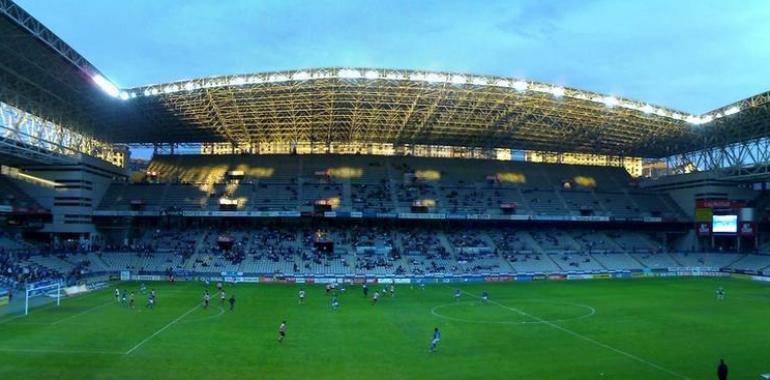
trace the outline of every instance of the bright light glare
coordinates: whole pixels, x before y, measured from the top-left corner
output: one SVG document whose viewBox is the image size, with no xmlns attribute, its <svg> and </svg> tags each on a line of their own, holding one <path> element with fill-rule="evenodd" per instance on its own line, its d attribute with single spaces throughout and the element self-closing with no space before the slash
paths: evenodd
<svg viewBox="0 0 770 380">
<path fill-rule="evenodd" d="M 560 97 L 564 96 L 565 92 L 564 88 L 558 87 L 554 87 L 551 89 L 551 93 L 556 97 Z"/>
<path fill-rule="evenodd" d="M 619 102 L 617 98 L 610 96 L 608 96 L 603 99 L 603 103 L 608 107 L 613 107 L 619 104 L 617 103 Z"/>
<path fill-rule="evenodd" d="M 361 77 L 361 73 L 357 70 L 347 69 L 343 69 L 339 71 L 338 75 L 340 78 L 357 79 Z"/>
<path fill-rule="evenodd" d="M 736 113 L 740 112 L 740 108 L 737 106 L 732 106 L 724 111 L 724 115 L 727 116 L 732 115 Z"/>
<path fill-rule="evenodd" d="M 376 71 L 372 70 L 365 72 L 365 78 L 371 80 L 378 79 L 379 75 L 380 74 Z"/>
<path fill-rule="evenodd" d="M 96 74 L 91 78 L 97 85 L 99 87 L 109 95 L 113 97 L 118 97 L 121 91 L 115 85 L 110 82 L 100 74 Z"/>
<path fill-rule="evenodd" d="M 427 74 L 424 78 L 425 81 L 432 83 L 441 82 L 446 80 L 446 76 L 444 75 L 439 74 L 435 73 L 429 73 L 431 74 Z"/>
<path fill-rule="evenodd" d="M 487 81 L 485 78 L 479 77 L 475 77 L 472 79 L 472 83 L 475 85 L 481 85 L 479 86 L 487 85 Z"/>
<path fill-rule="evenodd" d="M 293 78 L 295 80 L 302 81 L 307 80 L 311 78 L 310 74 L 307 72 L 304 71 L 293 74 Z"/>
<path fill-rule="evenodd" d="M 459 75 L 454 75 L 453 77 L 452 75 L 451 82 L 454 84 L 465 84 L 467 80 L 465 76 Z"/>
<path fill-rule="evenodd" d="M 648 105 L 643 106 L 641 110 L 645 113 L 648 114 L 653 112 L 653 107 L 651 105 L 647 104 Z"/>
<path fill-rule="evenodd" d="M 518 91 L 523 91 L 527 90 L 528 86 L 528 85 L 526 82 L 522 81 L 517 81 L 513 83 L 513 88 Z"/>
</svg>

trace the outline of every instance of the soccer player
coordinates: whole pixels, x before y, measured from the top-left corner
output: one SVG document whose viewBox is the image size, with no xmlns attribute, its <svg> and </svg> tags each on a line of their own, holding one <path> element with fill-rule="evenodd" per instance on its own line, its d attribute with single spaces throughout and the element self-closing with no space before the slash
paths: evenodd
<svg viewBox="0 0 770 380">
<path fill-rule="evenodd" d="M 226 299 L 226 295 L 224 291 L 222 290 L 220 290 L 220 304 L 224 305 Z"/>
<path fill-rule="evenodd" d="M 395 286 L 396 285 L 392 284 L 390 286 L 390 293 L 391 297 L 395 296 Z"/>
<path fill-rule="evenodd" d="M 223 289 L 223 284 L 222 282 L 218 282 L 217 285 L 217 289 L 218 291 L 222 291 Z"/>
<path fill-rule="evenodd" d="M 326 292 L 326 294 L 330 294 L 331 290 L 332 289 L 331 284 L 327 284 L 325 288 Z"/>
<path fill-rule="evenodd" d="M 373 295 L 373 305 L 374 305 L 378 302 L 379 296 L 379 292 L 377 291 L 375 291 Z"/>
<path fill-rule="evenodd" d="M 231 294 L 231 296 L 229 300 L 230 307 L 230 311 L 233 311 L 235 303 L 236 303 L 236 299 L 235 299 L 234 295 Z"/>
<path fill-rule="evenodd" d="M 135 297 L 134 292 L 131 292 L 129 296 L 129 307 L 133 308 L 134 306 Z"/>
<path fill-rule="evenodd" d="M 204 292 L 203 301 L 204 309 L 207 309 L 210 301 L 210 295 L 207 290 Z"/>
<path fill-rule="evenodd" d="M 339 304 L 338 300 L 338 296 L 336 294 L 332 296 L 331 304 L 332 310 L 336 311 L 336 308 L 337 310 Z"/>
<path fill-rule="evenodd" d="M 485 289 L 481 294 L 482 302 L 485 303 L 488 301 L 488 293 Z"/>
<path fill-rule="evenodd" d="M 720 286 L 716 291 L 716 294 L 717 300 L 724 300 L 725 296 L 725 290 L 724 288 Z"/>
<path fill-rule="evenodd" d="M 363 287 L 363 291 L 364 297 L 367 297 L 368 295 L 368 287 L 366 283 L 364 283 L 362 289 Z"/>
<path fill-rule="evenodd" d="M 156 297 L 156 292 L 153 288 L 152 290 L 151 288 L 150 295 L 153 299 L 154 301 Z"/>
<path fill-rule="evenodd" d="M 298 303 L 300 304 L 304 304 L 305 294 L 305 292 L 303 288 L 300 288 L 298 296 L 299 296 L 299 300 Z"/>
<path fill-rule="evenodd" d="M 142 294 L 146 294 L 146 290 L 147 290 L 145 283 L 141 283 L 140 287 L 140 291 Z"/>
<path fill-rule="evenodd" d="M 431 343 L 430 352 L 435 352 L 437 345 L 441 339 L 441 335 L 437 326 L 434 330 Z"/>
<path fill-rule="evenodd" d="M 458 287 L 457 289 L 456 287 L 454 295 L 456 301 L 460 301 L 461 295 L 461 291 Z"/>
<path fill-rule="evenodd" d="M 121 296 L 121 301 L 122 303 L 126 303 L 127 302 L 128 294 L 127 290 L 124 289 Z"/>
<path fill-rule="evenodd" d="M 279 327 L 279 333 L 278 342 L 280 343 L 284 340 L 285 336 L 286 328 L 286 321 L 282 321 Z"/>
<path fill-rule="evenodd" d="M 115 300 L 116 302 L 120 302 L 120 290 L 117 288 L 115 288 Z"/>
<path fill-rule="evenodd" d="M 153 309 L 154 309 L 155 299 L 154 292 L 148 296 L 146 308 Z"/>
</svg>

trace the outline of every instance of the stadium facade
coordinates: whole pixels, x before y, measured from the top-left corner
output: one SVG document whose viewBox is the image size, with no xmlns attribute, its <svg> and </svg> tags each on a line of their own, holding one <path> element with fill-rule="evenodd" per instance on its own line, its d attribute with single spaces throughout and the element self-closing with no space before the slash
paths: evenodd
<svg viewBox="0 0 770 380">
<path fill-rule="evenodd" d="M 110 259 L 93 259 L 103 270 L 176 269 L 203 272 L 287 273 L 305 269 L 329 274 L 532 273 L 650 269 L 658 265 L 681 266 L 685 259 L 649 259 L 649 255 L 673 252 L 731 252 L 739 256 L 718 256 L 717 270 L 748 259 L 748 270 L 762 271 L 770 262 L 750 254 L 768 252 L 766 184 L 770 165 L 770 91 L 697 116 L 640 101 L 529 80 L 459 73 L 340 67 L 219 76 L 121 89 L 56 35 L 10 0 L 0 0 L 0 186 L 6 198 L 0 208 L 6 249 L 110 250 Z M 145 168 L 129 171 L 130 147 L 152 147 L 156 154 Z M 118 254 L 122 251 L 165 253 L 137 264 Z"/>
</svg>

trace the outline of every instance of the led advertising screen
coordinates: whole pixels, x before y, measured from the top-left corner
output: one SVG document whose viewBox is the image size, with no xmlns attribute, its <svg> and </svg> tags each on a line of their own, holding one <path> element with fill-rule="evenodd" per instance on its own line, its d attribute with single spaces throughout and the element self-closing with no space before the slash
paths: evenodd
<svg viewBox="0 0 770 380">
<path fill-rule="evenodd" d="M 737 215 L 714 215 L 713 218 L 712 233 L 720 233 L 733 234 L 737 233 Z"/>
</svg>

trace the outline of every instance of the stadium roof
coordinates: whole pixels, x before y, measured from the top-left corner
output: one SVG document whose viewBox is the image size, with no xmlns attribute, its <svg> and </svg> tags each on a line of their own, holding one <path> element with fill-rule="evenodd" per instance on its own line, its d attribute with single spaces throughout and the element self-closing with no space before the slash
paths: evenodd
<svg viewBox="0 0 770 380">
<path fill-rule="evenodd" d="M 114 143 L 299 142 L 416 144 L 520 149 L 649 157 L 661 157 L 770 136 L 770 91 L 702 115 L 693 115 L 633 100 L 525 80 L 454 73 L 353 68 L 331 68 L 213 77 L 118 90 L 96 68 L 10 0 L 0 1 L 0 100 L 71 129 Z"/>
</svg>

